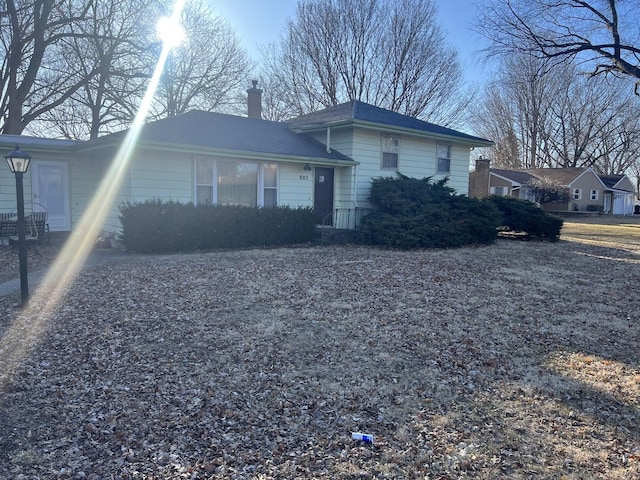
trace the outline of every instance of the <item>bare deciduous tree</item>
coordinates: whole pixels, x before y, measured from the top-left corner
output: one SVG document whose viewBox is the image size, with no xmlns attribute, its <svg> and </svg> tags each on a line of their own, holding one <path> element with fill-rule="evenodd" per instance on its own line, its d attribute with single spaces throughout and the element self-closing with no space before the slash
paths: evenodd
<svg viewBox="0 0 640 480">
<path fill-rule="evenodd" d="M 350 100 L 359 100 L 405 114 L 444 124 L 453 124 L 461 119 L 470 98 L 462 93 L 462 74 L 456 51 L 447 45 L 443 34 L 436 21 L 437 12 L 432 0 L 302 0 L 298 5 L 294 19 L 290 21 L 279 44 L 266 51 L 263 76 L 282 86 L 286 96 L 277 102 L 283 106 L 277 110 L 300 114 L 335 105 Z"/>
<path fill-rule="evenodd" d="M 217 16 L 201 1 L 196 0 L 186 4 L 181 19 L 186 35 L 186 42 L 171 53 L 155 97 L 154 111 L 152 116 L 156 118 L 181 114 L 193 108 L 205 110 L 228 111 L 237 110 L 238 94 L 247 83 L 251 75 L 251 65 L 246 52 L 241 48 L 240 43 L 227 21 Z"/>
<path fill-rule="evenodd" d="M 76 34 L 64 40 L 64 55 L 76 64 L 85 82 L 61 105 L 43 114 L 32 128 L 37 133 L 60 136 L 67 138 L 95 138 L 102 134 L 127 127 L 134 115 L 150 74 L 149 72 L 157 57 L 151 54 L 147 40 L 155 34 L 153 22 L 141 22 L 140 18 L 154 18 L 154 8 L 158 3 L 153 0 L 140 0 L 120 2 L 94 2 L 90 4 L 89 19 L 71 24 L 69 29 Z"/>
<path fill-rule="evenodd" d="M 62 41 L 74 35 L 69 27 L 72 23 L 86 20 L 91 2 L 74 2 L 70 0 L 33 0 L 22 2 L 11 0 L 3 0 L 0 4 L 0 43 L 4 59 L 0 66 L 0 129 L 2 133 L 21 134 L 27 125 L 44 113 L 60 105 L 82 86 L 84 78 L 76 65 L 65 58 L 59 50 Z M 51 61 L 52 56 L 58 60 Z"/>
<path fill-rule="evenodd" d="M 472 122 L 477 133 L 500 143 L 496 148 L 494 165 L 506 168 L 541 168 L 547 165 L 544 153 L 549 110 L 557 89 L 554 77 L 550 74 L 546 63 L 538 60 L 530 55 L 515 55 L 504 59 L 495 81 L 487 87 L 484 106 L 480 108 L 482 115 L 475 115 Z"/>
<path fill-rule="evenodd" d="M 560 62 L 568 61 L 586 62 L 592 75 L 607 73 L 640 79 L 640 47 L 637 43 L 640 33 L 640 26 L 637 21 L 640 9 L 636 1 L 616 0 L 488 0 L 480 10 L 483 14 L 478 24 L 478 31 L 494 42 L 491 51 L 498 54 L 517 51 L 532 53 L 542 58 L 555 59 Z"/>
<path fill-rule="evenodd" d="M 615 78 L 589 78 L 579 74 L 574 65 L 554 65 L 526 54 L 506 57 L 496 82 L 487 88 L 481 115 L 476 115 L 473 120 L 474 129 L 481 135 L 494 139 L 497 147 L 488 155 L 493 156 L 495 166 L 506 168 L 582 167 L 593 166 L 598 172 L 616 174 L 624 172 L 638 155 L 640 128 L 637 98 Z"/>
<path fill-rule="evenodd" d="M 540 204 L 555 202 L 561 202 L 568 201 L 568 197 L 569 193 L 566 186 L 559 181 L 548 177 L 538 177 L 528 183 L 534 201 Z"/>
</svg>

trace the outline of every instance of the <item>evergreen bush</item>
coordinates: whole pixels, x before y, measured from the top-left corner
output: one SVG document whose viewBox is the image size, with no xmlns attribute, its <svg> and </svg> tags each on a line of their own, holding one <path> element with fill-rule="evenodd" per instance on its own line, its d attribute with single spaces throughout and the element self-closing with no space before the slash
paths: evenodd
<svg viewBox="0 0 640 480">
<path fill-rule="evenodd" d="M 511 197 L 494 195 L 486 199 L 493 204 L 501 214 L 502 218 L 500 224 L 503 230 L 515 232 L 525 232 L 529 238 L 540 240 L 555 241 L 559 240 L 563 223 L 562 219 L 545 211 L 531 202 Z"/>
<path fill-rule="evenodd" d="M 261 208 L 221 205 L 201 205 L 185 204 L 173 201 L 149 200 L 142 203 L 125 203 L 120 206 L 120 219 L 122 226 L 121 240 L 129 251 L 144 253 L 190 252 L 200 250 L 286 245 L 311 242 L 315 229 L 315 218 L 310 208 L 291 208 L 287 207 Z"/>
<path fill-rule="evenodd" d="M 499 214 L 493 205 L 485 200 L 479 200 L 456 194 L 454 188 L 447 186 L 447 178 L 434 182 L 431 178 L 415 179 L 399 174 L 395 177 L 373 179 L 370 194 L 370 200 L 377 210 L 363 219 L 360 240 L 366 244 L 406 249 L 417 248 L 449 248 L 472 244 L 488 244 L 495 240 L 499 223 Z"/>
</svg>

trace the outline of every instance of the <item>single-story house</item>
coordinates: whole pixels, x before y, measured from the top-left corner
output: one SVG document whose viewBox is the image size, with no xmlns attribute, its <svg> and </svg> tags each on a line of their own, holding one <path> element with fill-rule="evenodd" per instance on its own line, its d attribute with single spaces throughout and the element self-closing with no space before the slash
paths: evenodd
<svg viewBox="0 0 640 480">
<path fill-rule="evenodd" d="M 598 211 L 606 214 L 629 215 L 634 213 L 634 204 L 637 194 L 632 181 L 625 175 L 600 175 L 592 168 L 549 168 L 527 169 L 501 169 L 491 168 L 489 159 L 478 158 L 474 172 L 470 173 L 470 184 L 469 196 L 480 197 L 491 195 L 505 195 L 535 202 L 531 184 L 538 179 L 548 179 L 567 188 L 566 201 L 547 203 L 541 206 L 546 210 L 560 212 L 577 212 Z"/>
<path fill-rule="evenodd" d="M 182 202 L 232 204 L 268 207 L 275 206 L 312 207 L 319 217 L 336 227 L 353 228 L 358 220 L 357 212 L 369 208 L 368 194 L 372 178 L 400 173 L 412 177 L 448 177 L 450 185 L 460 194 L 468 192 L 468 167 L 471 148 L 493 145 L 491 141 L 410 117 L 358 101 L 353 101 L 295 118 L 287 122 L 274 122 L 261 119 L 261 92 L 255 84 L 248 91 L 249 103 L 247 117 L 201 111 L 195 111 L 145 124 L 139 134 L 121 186 L 102 230 L 106 232 L 120 231 L 118 204 L 122 202 L 142 202 L 149 199 L 162 199 Z M 25 177 L 25 208 L 48 210 L 50 231 L 70 231 L 76 226 L 127 135 L 127 130 L 88 141 L 74 141 L 7 135 L 0 135 L 0 151 L 10 152 L 17 144 L 32 156 L 31 166 Z M 0 213 L 16 210 L 14 176 L 6 169 L 0 169 Z"/>
</svg>

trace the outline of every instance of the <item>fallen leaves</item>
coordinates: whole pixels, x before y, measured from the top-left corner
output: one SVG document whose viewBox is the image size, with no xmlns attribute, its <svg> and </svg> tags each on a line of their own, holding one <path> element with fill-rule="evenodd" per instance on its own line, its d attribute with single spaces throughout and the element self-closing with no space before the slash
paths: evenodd
<svg viewBox="0 0 640 480">
<path fill-rule="evenodd" d="M 631 291 L 638 284 L 637 253 L 566 242 L 545 244 L 499 241 L 495 246 L 447 251 L 396 252 L 355 247 L 277 249 L 161 257 L 136 257 L 87 269 L 78 279 L 32 355 L 13 376 L 0 404 L 0 476 L 7 478 L 239 478 L 551 478 L 631 478 L 640 475 L 638 426 L 640 415 L 637 353 L 639 334 L 636 295 L 619 295 L 612 302 L 611 291 Z M 14 299 L 0 299 L 2 333 L 17 313 Z M 352 439 L 351 431 L 375 434 L 372 446 Z"/>
</svg>

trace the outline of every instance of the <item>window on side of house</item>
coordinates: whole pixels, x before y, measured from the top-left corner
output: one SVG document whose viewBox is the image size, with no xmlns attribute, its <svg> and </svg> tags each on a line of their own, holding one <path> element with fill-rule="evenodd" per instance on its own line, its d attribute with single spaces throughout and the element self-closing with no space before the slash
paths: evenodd
<svg viewBox="0 0 640 480">
<path fill-rule="evenodd" d="M 598 200 L 599 195 L 598 194 L 599 191 L 596 189 L 592 189 L 590 192 L 590 200 Z"/>
<path fill-rule="evenodd" d="M 386 135 L 382 135 L 382 162 L 381 167 L 384 169 L 398 169 L 399 144 L 399 137 Z"/>
<path fill-rule="evenodd" d="M 437 173 L 450 173 L 450 156 L 451 150 L 450 145 L 438 144 L 437 147 Z"/>
<path fill-rule="evenodd" d="M 507 194 L 507 187 L 505 186 L 493 186 L 495 187 L 490 187 L 490 194 L 495 195 L 506 196 Z"/>
<path fill-rule="evenodd" d="M 582 194 L 582 190 L 578 188 L 574 188 L 572 192 L 573 192 L 573 199 L 576 200 L 581 200 Z"/>
</svg>

